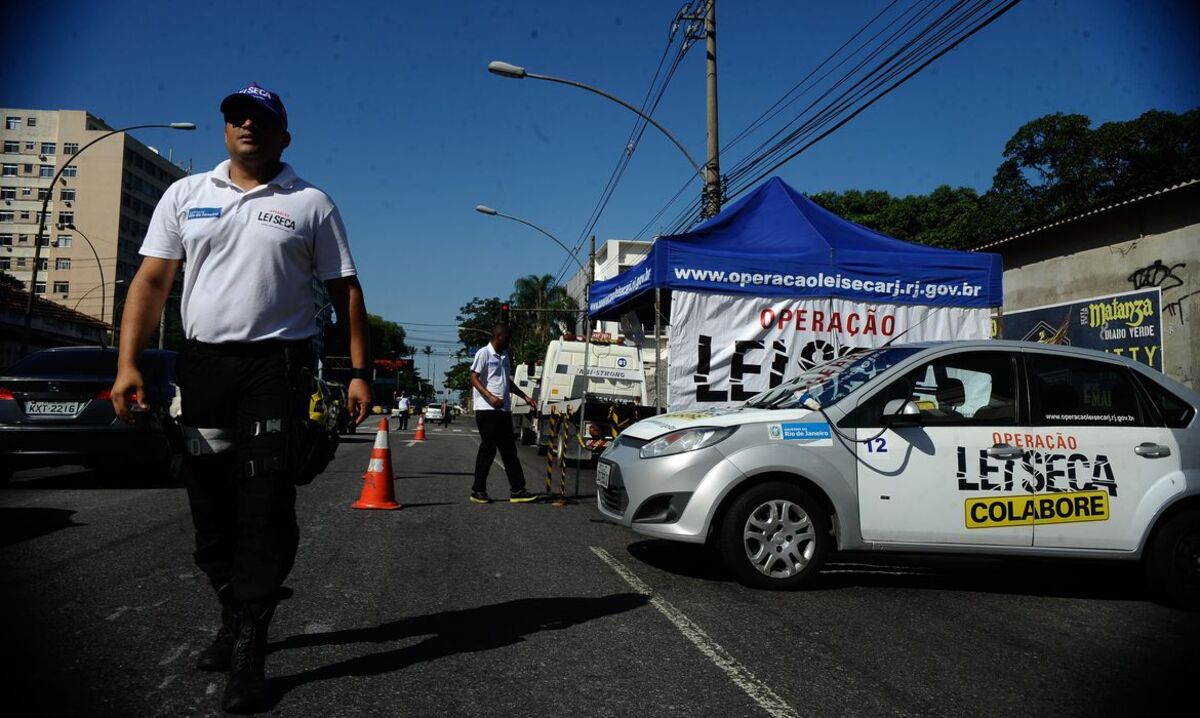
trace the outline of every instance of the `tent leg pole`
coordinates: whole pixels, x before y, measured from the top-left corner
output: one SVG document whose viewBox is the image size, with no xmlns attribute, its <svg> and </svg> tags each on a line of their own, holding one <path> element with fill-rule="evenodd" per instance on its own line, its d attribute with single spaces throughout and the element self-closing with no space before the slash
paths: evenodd
<svg viewBox="0 0 1200 718">
<path fill-rule="evenodd" d="M 655 295 L 654 309 L 655 317 L 655 406 L 656 414 L 662 414 L 661 372 L 661 289 L 655 288 Z"/>
</svg>

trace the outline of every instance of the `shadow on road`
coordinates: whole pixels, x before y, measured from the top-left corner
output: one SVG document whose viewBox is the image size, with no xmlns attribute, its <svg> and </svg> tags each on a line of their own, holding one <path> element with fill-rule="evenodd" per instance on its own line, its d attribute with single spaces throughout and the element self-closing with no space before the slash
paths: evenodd
<svg viewBox="0 0 1200 718">
<path fill-rule="evenodd" d="M 183 481 L 173 474 L 157 472 L 147 467 L 135 465 L 125 469 L 85 469 L 81 467 L 78 471 L 58 473 L 22 479 L 20 471 L 14 477 L 4 488 L 11 491 L 58 489 L 84 490 L 119 489 L 142 489 L 183 488 Z"/>
<path fill-rule="evenodd" d="M 86 524 L 75 522 L 71 517 L 77 512 L 73 510 L 52 508 L 0 507 L 0 547 L 6 547 L 22 541 L 46 535 L 62 529 L 85 526 Z"/>
<path fill-rule="evenodd" d="M 847 553 L 830 555 L 818 580 L 804 590 L 830 591 L 861 587 L 964 591 L 1016 595 L 1099 600 L 1154 600 L 1146 589 L 1139 564 L 1123 562 L 1104 562 L 1081 563 L 1038 559 Z M 733 581 L 716 552 L 706 546 L 656 540 L 634 542 L 628 548 L 629 554 L 642 563 L 668 573 L 701 580 L 725 582 Z"/>
<path fill-rule="evenodd" d="M 271 679 L 274 696 L 276 700 L 297 687 L 314 682 L 350 676 L 372 676 L 398 671 L 408 666 L 459 654 L 489 651 L 518 643 L 537 632 L 564 629 L 596 619 L 629 611 L 645 605 L 649 599 L 641 594 L 623 593 L 600 597 L 568 597 L 521 599 L 479 607 L 406 618 L 372 627 L 293 636 L 271 645 L 272 651 L 311 647 L 356 644 L 384 644 L 418 636 L 430 636 L 418 644 L 369 654 L 296 674 Z"/>
</svg>

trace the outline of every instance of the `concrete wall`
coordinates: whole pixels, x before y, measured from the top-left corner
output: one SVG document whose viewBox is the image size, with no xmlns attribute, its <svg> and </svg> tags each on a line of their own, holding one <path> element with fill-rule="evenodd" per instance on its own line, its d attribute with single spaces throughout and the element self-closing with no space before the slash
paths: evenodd
<svg viewBox="0 0 1200 718">
<path fill-rule="evenodd" d="M 1004 259 L 1004 308 L 1006 312 L 1158 286 L 1162 289 L 1163 373 L 1193 388 L 1200 386 L 1200 183 L 1195 183 L 1022 236 L 986 250 L 1000 253 Z"/>
</svg>

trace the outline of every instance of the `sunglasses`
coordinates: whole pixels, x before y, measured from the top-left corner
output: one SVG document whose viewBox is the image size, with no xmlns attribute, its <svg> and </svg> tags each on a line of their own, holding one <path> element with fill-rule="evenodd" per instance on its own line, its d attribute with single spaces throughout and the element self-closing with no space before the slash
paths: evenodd
<svg viewBox="0 0 1200 718">
<path fill-rule="evenodd" d="M 224 114 L 225 123 L 238 127 L 242 126 L 248 118 L 252 120 L 255 126 L 266 125 L 279 127 L 280 125 L 277 119 L 272 116 L 268 113 L 258 112 L 229 112 Z"/>
</svg>

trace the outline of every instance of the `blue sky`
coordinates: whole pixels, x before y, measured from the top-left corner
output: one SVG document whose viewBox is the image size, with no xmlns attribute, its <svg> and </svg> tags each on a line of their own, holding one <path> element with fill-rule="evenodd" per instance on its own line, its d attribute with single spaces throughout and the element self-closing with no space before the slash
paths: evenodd
<svg viewBox="0 0 1200 718">
<path fill-rule="evenodd" d="M 197 122 L 197 133 L 142 132 L 138 138 L 206 170 L 224 158 L 218 101 L 251 80 L 284 95 L 295 140 L 285 159 L 340 203 L 372 312 L 406 325 L 414 342 L 444 349 L 434 365 L 439 386 L 453 330 L 414 324 L 452 324 L 458 307 L 475 296 L 506 296 L 518 275 L 558 272 L 566 253 L 527 227 L 474 213 L 479 202 L 530 219 L 571 244 L 578 238 L 631 128 L 633 115 L 588 93 L 544 82 L 504 80 L 486 73 L 488 60 L 505 59 L 535 71 L 587 81 L 636 103 L 646 91 L 681 0 L 582 2 L 213 2 L 9 0 L 1 36 L 9 49 L 0 72 L 5 106 L 88 110 L 114 125 L 180 120 Z M 942 183 L 986 189 L 1008 138 L 1026 120 L 1054 111 L 1087 113 L 1095 122 L 1130 119 L 1151 108 L 1179 111 L 1200 105 L 1200 54 L 1196 50 L 1200 17 L 1190 0 L 1028 0 L 778 172 L 801 191 L 881 189 L 900 194 L 923 193 Z M 731 138 L 886 4 L 885 0 L 834 3 L 722 0 L 718 20 L 721 137 Z M 633 236 L 687 180 L 690 170 L 668 141 L 648 132 L 596 230 L 599 239 Z M 701 158 L 705 144 L 703 54 L 695 47 L 684 60 L 655 116 Z"/>
</svg>

